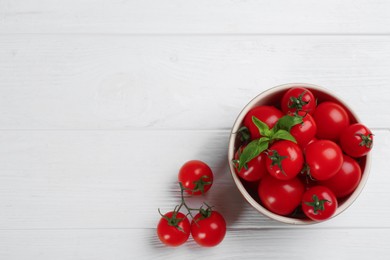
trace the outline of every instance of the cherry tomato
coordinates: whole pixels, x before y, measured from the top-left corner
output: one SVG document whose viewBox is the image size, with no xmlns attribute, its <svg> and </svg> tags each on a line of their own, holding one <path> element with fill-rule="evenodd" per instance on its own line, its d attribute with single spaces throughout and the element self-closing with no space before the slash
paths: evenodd
<svg viewBox="0 0 390 260">
<path fill-rule="evenodd" d="M 341 169 L 331 178 L 321 182 L 321 184 L 331 189 L 337 198 L 341 198 L 346 196 L 350 194 L 355 190 L 359 183 L 361 179 L 361 169 L 358 163 L 352 158 L 346 155 L 343 155 L 343 163 Z"/>
<path fill-rule="evenodd" d="M 181 212 L 172 211 L 163 215 L 160 220 L 157 226 L 157 233 L 159 238 L 161 242 L 169 246 L 173 246 L 175 247 L 180 245 L 184 243 L 188 240 L 190 233 L 191 228 L 190 223 L 187 217 Z"/>
<path fill-rule="evenodd" d="M 304 162 L 303 154 L 300 147 L 296 144 L 290 141 L 283 140 L 275 143 L 270 147 L 268 151 L 268 155 L 266 159 L 266 167 L 269 173 L 274 177 L 281 180 L 288 180 L 294 178 L 302 169 Z"/>
<path fill-rule="evenodd" d="M 309 141 L 306 145 L 301 146 L 302 150 L 304 154 L 306 153 L 306 149 L 309 144 L 313 142 L 318 140 L 318 139 L 314 137 L 314 138 Z"/>
<path fill-rule="evenodd" d="M 341 148 L 335 143 L 329 140 L 318 140 L 314 141 L 307 145 L 305 152 L 306 162 L 309 168 L 310 175 L 317 180 L 324 180 L 328 179 L 333 176 L 339 171 L 342 166 L 343 162 L 343 158 Z"/>
<path fill-rule="evenodd" d="M 373 141 L 373 135 L 371 131 L 365 126 L 359 123 L 356 123 L 349 126 L 341 133 L 340 140 L 340 144 L 343 151 L 349 155 L 353 157 L 361 157 L 365 155 L 372 149 Z"/>
<path fill-rule="evenodd" d="M 312 115 L 316 108 L 316 100 L 312 92 L 309 90 L 305 88 L 301 87 L 294 87 L 286 91 L 282 98 L 281 105 L 282 111 L 286 114 L 290 113 L 291 112 L 293 113 L 297 111 L 303 111 L 308 113 Z"/>
<path fill-rule="evenodd" d="M 264 206 L 269 210 L 277 214 L 282 215 L 288 215 L 292 213 L 297 207 L 301 202 L 303 194 L 305 190 L 303 183 L 297 178 L 289 180 L 279 180 L 267 174 L 260 182 L 258 189 L 258 194 L 261 201 Z"/>
<path fill-rule="evenodd" d="M 302 209 L 306 216 L 315 221 L 321 221 L 330 218 L 335 212 L 337 208 L 338 204 L 336 197 L 330 189 L 324 186 L 314 186 L 306 191 L 303 196 L 302 203 Z"/>
<path fill-rule="evenodd" d="M 338 141 L 342 131 L 350 125 L 350 120 L 348 114 L 344 108 L 340 105 L 334 102 L 327 101 L 322 103 L 318 105 L 313 115 L 313 117 L 317 125 L 317 137 L 320 139 L 327 139 L 335 141 Z"/>
<path fill-rule="evenodd" d="M 185 189 L 186 192 L 193 195 L 198 195 L 202 194 L 206 192 L 210 189 L 213 182 L 213 175 L 212 171 L 209 166 L 205 163 L 201 161 L 197 160 L 192 160 L 185 163 L 181 168 L 178 175 L 178 179 Z"/>
<path fill-rule="evenodd" d="M 247 163 L 246 167 L 243 167 L 238 173 L 238 164 L 236 164 L 236 174 L 240 177 L 246 181 L 251 182 L 257 181 L 259 180 L 266 174 L 267 170 L 265 166 L 266 157 L 267 157 L 265 153 L 261 153 L 261 154 L 254 158 L 250 161 Z M 245 146 L 239 148 L 235 155 L 235 159 L 238 160 L 239 156 L 239 155 L 245 147 Z"/>
<path fill-rule="evenodd" d="M 291 135 L 295 138 L 297 142 L 301 147 L 301 148 L 306 146 L 315 136 L 317 131 L 317 126 L 313 118 L 310 114 L 301 111 L 297 113 L 299 114 L 297 115 L 302 116 L 303 123 L 293 126 L 290 131 Z"/>
<path fill-rule="evenodd" d="M 207 247 L 212 247 L 217 245 L 224 239 L 226 232 L 226 224 L 225 220 L 221 214 L 216 211 L 206 210 L 201 209 L 201 212 L 195 215 L 191 223 L 191 232 L 192 236 L 196 243 L 202 246 Z"/>
<path fill-rule="evenodd" d="M 253 122 L 252 119 L 253 115 L 254 116 L 267 125 L 271 129 L 283 115 L 281 111 L 276 108 L 272 106 L 259 106 L 250 110 L 246 115 L 244 119 L 244 124 L 249 130 L 251 137 L 251 139 L 257 139 L 261 137 L 261 136 L 257 127 Z"/>
</svg>

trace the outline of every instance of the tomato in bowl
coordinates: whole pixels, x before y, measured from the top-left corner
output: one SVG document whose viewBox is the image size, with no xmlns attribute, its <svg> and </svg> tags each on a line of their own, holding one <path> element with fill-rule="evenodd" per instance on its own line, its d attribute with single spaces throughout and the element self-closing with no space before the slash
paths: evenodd
<svg viewBox="0 0 390 260">
<path fill-rule="evenodd" d="M 250 101 L 239 114 L 232 128 L 229 141 L 228 154 L 230 172 L 239 191 L 251 206 L 261 213 L 272 219 L 285 223 L 301 225 L 317 223 L 335 217 L 348 208 L 356 199 L 363 189 L 369 175 L 373 135 L 362 123 L 354 112 L 343 100 L 327 89 L 313 84 L 301 83 L 290 83 L 271 88 L 263 92 Z M 258 160 L 260 156 L 264 157 L 262 163 L 264 168 L 257 178 L 245 179 L 245 169 L 252 169 L 253 160 Z M 347 185 L 339 185 L 339 180 L 352 182 Z M 319 194 L 324 190 L 331 195 Z M 349 171 L 350 167 L 355 167 L 353 171 Z M 356 129 L 363 129 L 360 134 Z M 360 150 L 360 153 L 350 152 Z"/>
</svg>

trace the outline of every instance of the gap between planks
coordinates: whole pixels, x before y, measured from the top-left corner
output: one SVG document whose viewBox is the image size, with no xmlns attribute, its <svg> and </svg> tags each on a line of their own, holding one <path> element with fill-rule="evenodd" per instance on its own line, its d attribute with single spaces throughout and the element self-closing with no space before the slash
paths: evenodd
<svg viewBox="0 0 390 260">
<path fill-rule="evenodd" d="M 260 226 L 257 228 L 252 227 L 244 228 L 246 227 L 235 228 L 227 227 L 227 232 L 248 231 L 273 230 L 294 230 L 301 229 L 322 230 L 347 230 L 351 229 L 360 230 L 390 230 L 390 227 L 367 227 L 357 226 L 343 227 L 339 226 L 334 227 L 330 226 L 315 226 L 316 224 L 311 225 L 283 226 Z M 99 227 L 93 228 L 95 227 L 82 228 L 77 228 L 0 228 L 0 231 L 68 231 L 77 230 L 81 231 L 112 230 L 153 230 L 157 227 L 144 227 L 140 228 L 134 227 L 135 228 L 125 227 Z"/>
<path fill-rule="evenodd" d="M 0 132 L 63 132 L 89 132 L 87 131 L 96 132 L 106 132 L 104 131 L 111 132 L 109 131 L 118 132 L 202 132 L 207 132 L 216 133 L 221 132 L 228 133 L 232 130 L 230 128 L 212 129 L 203 129 L 189 128 L 185 129 L 163 128 L 159 129 L 153 128 L 151 129 L 139 127 L 139 128 L 120 129 L 118 128 L 105 128 L 97 129 L 93 128 L 89 129 L 68 129 L 66 128 L 62 129 L 58 128 L 49 129 L 51 128 L 45 129 L 0 129 Z M 384 127 L 372 127 L 371 130 L 374 131 L 389 131 L 390 133 L 390 128 Z"/>
<path fill-rule="evenodd" d="M 61 33 L 55 32 L 49 33 L 51 32 L 2 32 L 0 36 L 22 36 L 20 35 L 43 36 L 89 36 L 93 37 L 94 36 L 99 37 L 103 36 L 116 37 L 162 37 L 242 37 L 273 36 L 288 37 L 295 36 L 299 36 L 303 37 L 312 36 L 324 37 L 335 36 L 349 36 L 354 37 L 371 36 L 376 37 L 381 36 L 386 37 L 390 36 L 390 32 L 388 33 L 335 33 L 319 33 L 315 32 L 301 33 L 239 33 L 123 33 L 101 32 L 65 32 Z"/>
</svg>

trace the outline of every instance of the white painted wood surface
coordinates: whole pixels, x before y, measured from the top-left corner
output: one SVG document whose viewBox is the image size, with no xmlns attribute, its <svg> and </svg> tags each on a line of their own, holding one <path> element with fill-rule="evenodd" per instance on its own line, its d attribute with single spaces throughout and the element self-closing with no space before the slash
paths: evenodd
<svg viewBox="0 0 390 260">
<path fill-rule="evenodd" d="M 2 0 L 0 7 L 0 259 L 162 259 L 195 259 L 206 256 L 210 259 L 366 259 L 373 256 L 377 259 L 390 259 L 390 207 L 390 179 L 386 162 L 390 156 L 390 15 L 390 1 L 173 1 L 28 1 Z M 347 211 L 327 222 L 307 227 L 295 227 L 274 222 L 253 210 L 238 193 L 229 174 L 227 166 L 227 142 L 230 128 L 241 109 L 250 99 L 267 88 L 287 82 L 308 82 L 324 86 L 335 92 L 349 104 L 375 133 L 375 144 L 370 178 L 363 193 Z M 180 248 L 166 248 L 156 239 L 155 228 L 159 218 L 157 207 L 167 212 L 179 202 L 179 193 L 175 183 L 178 169 L 186 160 L 202 159 L 213 168 L 216 178 L 214 186 L 204 198 L 190 198 L 189 202 L 199 206 L 202 199 L 208 201 L 224 214 L 228 223 L 228 233 L 222 244 L 214 248 L 200 248 L 191 240 Z"/>
</svg>

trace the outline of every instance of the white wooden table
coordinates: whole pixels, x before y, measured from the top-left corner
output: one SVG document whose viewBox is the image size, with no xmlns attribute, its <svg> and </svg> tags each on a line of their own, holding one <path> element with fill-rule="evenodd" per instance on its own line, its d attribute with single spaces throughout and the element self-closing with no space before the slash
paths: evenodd
<svg viewBox="0 0 390 260">
<path fill-rule="evenodd" d="M 390 259 L 390 176 L 388 163 L 390 155 L 390 2 L 382 0 L 274 1 L 173 0 L 103 1 L 0 0 L 0 260 L 49 259 L 198 259 L 206 256 L 210 259 L 291 259 Z M 375 133 L 375 144 L 370 178 L 361 196 L 346 212 L 328 222 L 302 228 L 277 223 L 259 214 L 245 202 L 234 185 L 227 167 L 227 145 L 229 130 L 242 107 L 252 98 L 267 88 L 289 82 L 306 82 L 321 85 L 335 92 L 349 104 Z M 216 179 L 212 189 L 203 199 L 214 205 L 227 218 L 228 230 L 225 240 L 216 248 L 201 248 L 192 240 L 176 249 L 164 247 L 155 235 L 155 228 L 159 218 L 157 208 L 167 212 L 180 202 L 176 183 L 177 171 L 184 162 L 191 159 L 205 160 L 212 168 Z M 191 199 L 190 203 L 199 204 L 201 199 Z"/>
</svg>

